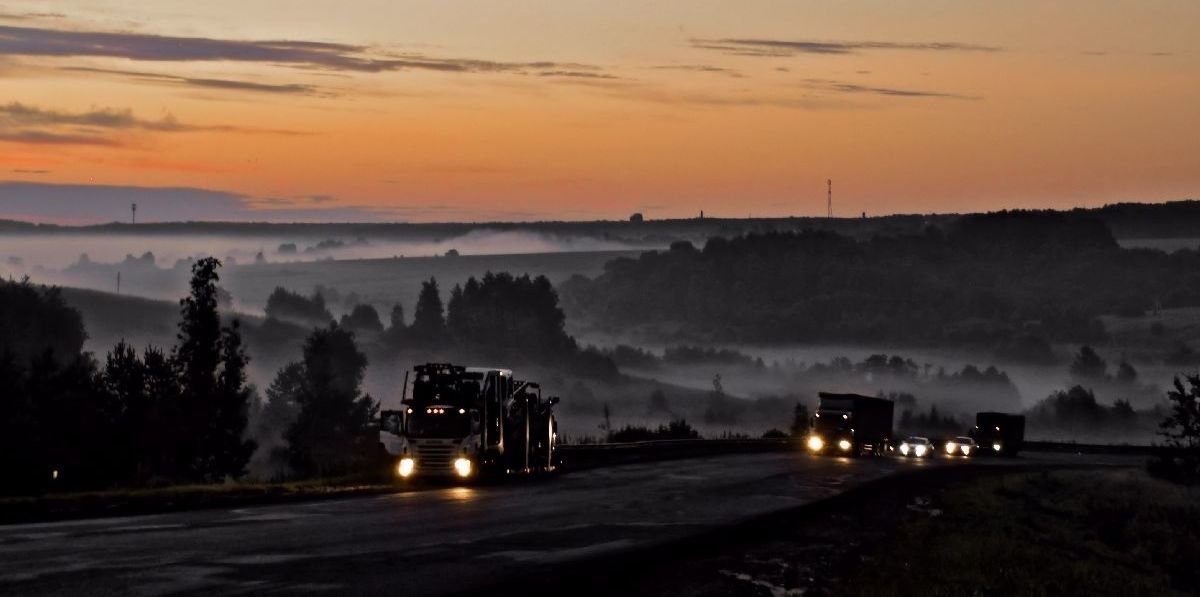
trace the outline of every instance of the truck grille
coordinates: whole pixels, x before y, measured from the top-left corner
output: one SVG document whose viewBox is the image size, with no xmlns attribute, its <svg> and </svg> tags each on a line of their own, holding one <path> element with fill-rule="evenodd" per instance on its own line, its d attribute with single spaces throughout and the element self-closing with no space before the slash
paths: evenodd
<svg viewBox="0 0 1200 597">
<path fill-rule="evenodd" d="M 449 472 L 453 470 L 452 465 L 455 454 L 455 446 L 447 444 L 438 444 L 430 445 L 416 445 L 414 449 L 416 460 L 415 464 L 417 469 L 426 473 Z"/>
</svg>

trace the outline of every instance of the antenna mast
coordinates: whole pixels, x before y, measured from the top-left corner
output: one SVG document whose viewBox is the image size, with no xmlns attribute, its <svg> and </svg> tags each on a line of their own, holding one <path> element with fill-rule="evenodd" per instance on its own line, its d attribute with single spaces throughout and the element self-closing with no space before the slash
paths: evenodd
<svg viewBox="0 0 1200 597">
<path fill-rule="evenodd" d="M 137 203 L 135 202 L 131 204 L 131 224 L 136 225 L 136 219 Z"/>
<path fill-rule="evenodd" d="M 833 217 L 832 204 L 832 180 L 827 178 L 827 215 L 828 219 Z"/>
</svg>

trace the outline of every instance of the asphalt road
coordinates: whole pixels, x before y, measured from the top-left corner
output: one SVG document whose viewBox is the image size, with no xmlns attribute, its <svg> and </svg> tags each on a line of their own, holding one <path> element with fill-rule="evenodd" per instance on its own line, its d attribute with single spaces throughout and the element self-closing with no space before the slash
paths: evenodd
<svg viewBox="0 0 1200 597">
<path fill-rule="evenodd" d="M 786 452 L 670 461 L 594 469 L 541 480 L 482 487 L 439 487 L 379 496 L 255 507 L 0 527 L 0 594 L 211 594 L 320 592 L 417 595 L 450 593 L 489 585 L 542 567 L 684 538 L 696 532 L 827 497 L 860 483 L 914 467 L 955 466 L 955 461 L 914 462 L 895 459 L 815 458 Z M 1030 454 L 1016 462 L 1024 464 L 1132 464 L 1136 461 L 1118 456 L 1081 456 L 1065 454 Z"/>
</svg>

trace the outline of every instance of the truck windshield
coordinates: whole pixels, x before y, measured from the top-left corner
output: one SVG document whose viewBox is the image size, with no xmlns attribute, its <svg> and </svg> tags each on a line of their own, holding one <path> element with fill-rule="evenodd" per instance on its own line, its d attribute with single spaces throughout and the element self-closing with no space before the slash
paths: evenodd
<svg viewBox="0 0 1200 597">
<path fill-rule="evenodd" d="M 438 414 L 427 414 L 423 412 L 415 412 L 409 416 L 408 432 L 411 437 L 426 438 L 463 438 L 470 434 L 471 428 L 471 413 L 460 414 L 456 409 L 445 409 L 446 413 Z"/>
<path fill-rule="evenodd" d="M 845 428 L 848 423 L 848 419 L 843 417 L 846 413 L 839 411 L 820 411 L 815 419 L 815 428 L 819 431 L 839 431 Z"/>
</svg>

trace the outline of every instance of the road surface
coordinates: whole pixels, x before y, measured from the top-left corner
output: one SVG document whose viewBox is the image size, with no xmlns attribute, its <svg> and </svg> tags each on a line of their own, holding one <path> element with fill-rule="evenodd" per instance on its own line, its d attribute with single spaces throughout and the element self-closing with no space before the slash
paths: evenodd
<svg viewBox="0 0 1200 597">
<path fill-rule="evenodd" d="M 699 531 L 831 496 L 869 480 L 914 467 L 955 466 L 954 462 L 913 462 L 890 458 L 876 459 L 816 458 L 787 452 L 646 463 L 581 471 L 544 480 L 479 487 L 439 487 L 378 496 L 231 509 L 8 526 L 0 527 L 0 594 L 213 594 L 320 592 L 419 595 L 448 593 L 486 586 L 533 569 L 682 538 Z M 1121 462 L 1121 457 L 1083 457 L 1067 455 L 1029 455 L 1022 463 Z"/>
</svg>

